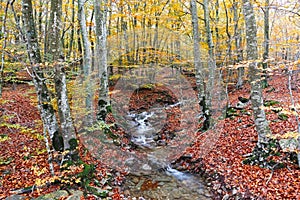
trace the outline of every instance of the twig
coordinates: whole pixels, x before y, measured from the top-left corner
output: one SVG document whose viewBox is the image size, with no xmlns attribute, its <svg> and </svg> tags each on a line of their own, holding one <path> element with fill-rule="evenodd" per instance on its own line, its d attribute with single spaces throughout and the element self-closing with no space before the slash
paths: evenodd
<svg viewBox="0 0 300 200">
<path fill-rule="evenodd" d="M 272 178 L 274 172 L 273 168 L 271 172 L 271 173 L 266 183 L 267 186 L 268 184 Z"/>
</svg>

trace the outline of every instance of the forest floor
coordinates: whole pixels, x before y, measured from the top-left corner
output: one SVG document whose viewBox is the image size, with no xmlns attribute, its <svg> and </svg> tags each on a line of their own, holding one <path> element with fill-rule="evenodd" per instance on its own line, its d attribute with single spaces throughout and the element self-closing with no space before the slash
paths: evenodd
<svg viewBox="0 0 300 200">
<path fill-rule="evenodd" d="M 224 125 L 219 133 L 219 137 L 209 153 L 202 156 L 201 144 L 204 140 L 204 134 L 199 134 L 192 146 L 186 149 L 172 165 L 178 169 L 201 175 L 206 179 L 207 184 L 211 189 L 215 199 L 234 199 L 238 197 L 242 199 L 300 199 L 300 171 L 296 164 L 287 158 L 286 153 L 279 149 L 280 154 L 272 155 L 267 159 L 282 162 L 282 168 L 270 169 L 243 164 L 246 155 L 252 152 L 257 140 L 257 133 L 254 125 L 250 102 L 243 109 L 234 111 L 231 116 L 221 121 Z M 40 118 L 36 105 L 36 96 L 32 87 L 25 84 L 19 84 L 14 91 L 10 86 L 4 88 L 3 97 L 0 101 L 0 150 L 0 200 L 12 194 L 14 190 L 52 181 L 48 161 L 48 155 L 46 150 Z M 82 160 L 87 163 L 95 163 L 95 176 L 100 182 L 99 187 L 108 191 L 112 199 L 122 199 L 121 183 L 126 177 L 122 172 L 118 172 L 98 162 L 81 146 L 80 149 Z M 270 86 L 264 90 L 264 100 L 277 100 L 279 103 L 272 106 L 285 110 L 290 110 L 291 101 L 287 86 L 288 80 L 286 75 L 278 73 L 271 76 L 269 82 Z M 60 172 L 58 164 L 54 166 L 60 184 L 51 184 L 46 187 L 42 187 L 24 194 L 29 197 L 36 197 L 62 188 L 73 187 L 80 190 L 84 190 L 84 186 L 80 185 L 76 180 L 65 178 L 82 171 L 82 165 L 70 172 Z M 287 111 L 283 116 L 280 112 L 266 111 L 272 134 L 283 134 L 289 132 L 295 132 L 297 128 L 296 117 Z M 242 89 L 229 88 L 229 95 L 230 105 L 234 107 L 238 102 L 239 97 L 249 98 L 250 87 L 247 83 Z M 300 89 L 299 84 L 293 92 L 296 103 L 300 102 Z M 92 194 L 86 199 L 93 199 Z"/>
</svg>

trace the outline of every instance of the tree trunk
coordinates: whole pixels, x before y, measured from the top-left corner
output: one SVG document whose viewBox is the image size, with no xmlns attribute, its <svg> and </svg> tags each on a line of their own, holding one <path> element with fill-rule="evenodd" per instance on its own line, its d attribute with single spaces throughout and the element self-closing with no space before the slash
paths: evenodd
<svg viewBox="0 0 300 200">
<path fill-rule="evenodd" d="M 206 108 L 204 114 L 205 112 L 205 117 L 206 119 L 204 123 L 204 130 L 206 130 L 210 127 L 211 115 L 211 105 L 213 90 L 215 78 L 215 74 L 216 66 L 214 48 L 213 40 L 210 25 L 210 20 L 209 11 L 208 0 L 204 0 L 203 9 L 204 7 L 204 14 L 205 26 L 207 38 L 207 42 L 209 49 L 209 56 L 208 65 L 209 69 L 208 78 L 208 82 L 206 90 L 206 103 L 205 101 Z"/>
<path fill-rule="evenodd" d="M 60 43 L 61 28 L 62 28 L 61 24 L 62 6 L 62 0 L 51 0 L 50 16 L 48 32 L 48 48 L 46 54 L 46 59 L 50 62 L 55 62 L 61 56 Z"/>
<path fill-rule="evenodd" d="M 95 13 L 96 29 L 96 54 L 98 54 L 96 63 L 99 70 L 100 86 L 98 105 L 98 109 L 97 118 L 98 120 L 105 121 L 106 116 L 110 106 L 108 92 L 109 88 L 108 87 L 108 82 L 107 59 L 107 28 L 106 24 L 107 12 L 107 8 L 106 6 L 107 2 L 106 0 L 102 1 L 94 0 Z"/>
<path fill-rule="evenodd" d="M 1 33 L 3 34 L 2 53 L 1 59 L 0 76 L 0 99 L 2 96 L 3 79 L 4 64 L 5 62 L 5 53 L 7 37 L 6 27 L 7 15 L 8 8 L 9 4 L 9 1 L 8 1 L 5 8 L 5 12 L 3 18 Z M 0 35 L 0 40 L 2 39 Z"/>
<path fill-rule="evenodd" d="M 83 44 L 83 53 L 84 51 L 83 60 L 83 71 L 84 81 L 89 81 L 91 72 L 91 60 L 92 56 L 91 51 L 91 46 L 90 42 L 88 38 L 88 34 L 86 24 L 85 8 L 84 7 L 85 0 L 79 0 L 78 4 L 79 8 L 78 7 L 79 21 L 80 27 Z M 85 90 L 86 94 L 85 104 L 87 113 L 86 118 L 84 122 L 86 126 L 87 126 L 91 125 L 92 121 L 92 98 L 91 87 L 90 83 L 87 82 Z"/>
<path fill-rule="evenodd" d="M 76 138 L 75 131 L 72 120 L 70 112 L 66 79 L 66 76 L 62 62 L 64 57 L 61 48 L 61 44 L 62 24 L 61 20 L 62 12 L 62 0 L 51 0 L 51 11 L 49 27 L 51 27 L 48 32 L 49 32 L 49 49 L 48 58 L 51 62 L 56 63 L 54 66 L 55 70 L 54 79 L 58 110 L 60 124 L 63 137 L 64 145 L 64 150 L 74 150 L 77 148 L 73 145 Z M 74 152 L 71 152 L 72 157 Z"/>
<path fill-rule="evenodd" d="M 239 63 L 243 60 L 243 58 L 241 46 L 241 42 L 242 38 L 241 35 L 241 31 L 239 27 L 239 19 L 238 6 L 238 2 L 235 0 L 233 1 L 234 23 L 234 34 L 235 42 L 236 54 L 237 58 L 234 64 Z M 236 88 L 240 88 L 243 86 L 244 80 L 244 67 L 239 67 L 238 70 L 238 78 L 236 86 Z"/>
<path fill-rule="evenodd" d="M 256 22 L 253 7 L 249 0 L 243 0 L 243 10 L 245 18 L 246 29 L 247 47 L 247 59 L 251 62 L 249 65 L 249 73 L 251 85 L 251 99 L 254 118 L 255 123 L 258 134 L 258 145 L 267 143 L 268 139 L 267 135 L 270 134 L 270 131 L 267 119 L 266 118 L 265 112 L 263 109 L 263 99 L 261 86 L 260 82 L 261 78 L 257 60 L 258 59 L 257 38 L 257 33 Z"/>
<path fill-rule="evenodd" d="M 58 151 L 63 151 L 64 147 L 62 135 L 58 125 L 56 117 L 51 102 L 48 89 L 45 83 L 45 79 L 43 75 L 38 66 L 41 61 L 40 49 L 36 32 L 35 24 L 33 19 L 33 15 L 32 4 L 31 0 L 23 0 L 23 8 L 22 10 L 24 22 L 25 35 L 28 53 L 29 58 L 32 66 L 32 70 L 33 82 L 34 83 L 38 99 L 38 106 L 44 126 L 45 126 L 51 138 L 54 149 Z"/>
<path fill-rule="evenodd" d="M 193 40 L 194 44 L 193 45 L 194 55 L 194 59 L 196 84 L 198 91 L 198 95 L 199 105 L 202 106 L 202 110 L 204 111 L 204 116 L 205 114 L 206 107 L 205 98 L 205 92 L 203 67 L 201 61 L 201 55 L 199 42 L 200 40 L 199 35 L 198 22 L 197 7 L 196 0 L 191 0 L 190 4 L 191 8 L 192 17 L 193 33 Z M 208 127 L 204 127 L 205 130 Z"/>
<path fill-rule="evenodd" d="M 74 34 L 75 28 L 75 24 L 74 26 L 75 20 L 75 0 L 72 0 L 72 8 L 71 23 L 71 30 L 69 44 L 69 50 L 67 55 L 67 59 L 70 59 L 71 57 L 71 56 L 73 49 Z"/>
<path fill-rule="evenodd" d="M 55 74 L 54 78 L 55 84 L 55 88 L 57 99 L 58 111 L 61 128 L 64 142 L 64 149 L 67 150 L 71 150 L 70 154 L 72 157 L 72 159 L 76 159 L 77 153 L 73 152 L 75 151 L 77 146 L 75 130 L 73 124 L 72 118 L 71 116 L 69 103 L 66 79 L 66 75 L 64 69 L 64 68 L 61 64 L 57 64 L 55 67 Z"/>
<path fill-rule="evenodd" d="M 263 74 L 262 87 L 264 88 L 268 87 L 267 74 L 267 73 L 266 69 L 268 68 L 268 64 L 267 60 L 269 57 L 269 34 L 270 36 L 269 31 L 269 0 L 265 0 L 264 17 L 264 43 L 263 64 L 263 70 L 264 68 Z"/>
</svg>

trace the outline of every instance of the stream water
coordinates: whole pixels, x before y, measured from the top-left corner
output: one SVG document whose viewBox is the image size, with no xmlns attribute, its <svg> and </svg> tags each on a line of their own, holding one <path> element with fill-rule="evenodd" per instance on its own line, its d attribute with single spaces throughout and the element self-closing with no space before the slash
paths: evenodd
<svg viewBox="0 0 300 200">
<path fill-rule="evenodd" d="M 184 200 L 211 199 L 211 195 L 207 187 L 201 177 L 186 172 L 182 172 L 175 169 L 168 163 L 163 162 L 158 158 L 161 142 L 157 134 L 157 131 L 161 129 L 166 119 L 166 113 L 160 108 L 155 108 L 148 111 L 139 112 L 133 112 L 128 114 L 128 121 L 130 121 L 131 141 L 143 149 L 147 148 L 149 162 L 144 164 L 143 171 L 136 171 L 130 172 L 122 189 L 125 191 L 125 199 L 138 199 L 173 200 L 177 199 Z M 169 105 L 168 107 L 176 106 L 180 103 Z"/>
</svg>

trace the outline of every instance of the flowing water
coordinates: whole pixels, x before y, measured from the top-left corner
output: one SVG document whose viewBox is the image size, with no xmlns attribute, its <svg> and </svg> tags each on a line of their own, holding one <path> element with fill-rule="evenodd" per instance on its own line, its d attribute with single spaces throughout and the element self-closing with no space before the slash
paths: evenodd
<svg viewBox="0 0 300 200">
<path fill-rule="evenodd" d="M 127 117 L 130 122 L 131 140 L 134 143 L 138 146 L 148 149 L 148 158 L 149 162 L 145 163 L 142 168 L 144 170 L 130 172 L 126 179 L 126 182 L 123 187 L 125 195 L 125 199 L 138 199 L 177 200 L 192 200 L 211 199 L 211 195 L 202 178 L 196 175 L 191 174 L 187 172 L 181 172 L 171 167 L 169 163 L 164 162 L 163 163 L 159 157 L 164 157 L 163 151 L 160 152 L 161 141 L 157 138 L 157 131 L 162 128 L 161 122 L 166 119 L 166 114 L 159 109 L 155 108 L 149 111 L 137 112 L 129 113 Z M 168 106 L 170 107 L 179 105 L 179 103 Z"/>
</svg>

